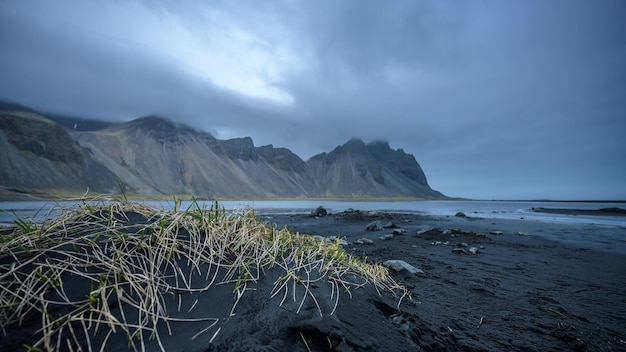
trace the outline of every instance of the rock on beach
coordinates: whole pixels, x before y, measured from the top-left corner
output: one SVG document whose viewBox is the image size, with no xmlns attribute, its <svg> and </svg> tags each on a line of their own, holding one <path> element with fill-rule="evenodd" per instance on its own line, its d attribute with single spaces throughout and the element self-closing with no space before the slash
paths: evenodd
<svg viewBox="0 0 626 352">
<path fill-rule="evenodd" d="M 372 222 L 366 226 L 366 230 L 369 231 L 380 231 L 384 230 L 384 228 L 381 222 L 377 220 Z"/>
<path fill-rule="evenodd" d="M 420 269 L 416 268 L 413 266 L 402 260 L 399 260 L 395 259 L 393 260 L 388 260 L 384 262 L 383 261 L 383 265 L 392 269 L 399 273 L 404 272 L 414 275 L 420 275 L 425 273 Z"/>
</svg>

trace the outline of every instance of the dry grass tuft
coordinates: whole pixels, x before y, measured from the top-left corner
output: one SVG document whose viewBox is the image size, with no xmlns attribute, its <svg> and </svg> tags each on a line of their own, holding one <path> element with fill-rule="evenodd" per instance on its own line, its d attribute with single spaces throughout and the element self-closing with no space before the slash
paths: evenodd
<svg viewBox="0 0 626 352">
<path fill-rule="evenodd" d="M 381 265 L 367 263 L 346 253 L 338 242 L 319 241 L 309 236 L 291 232 L 259 221 L 251 210 L 238 214 L 226 212 L 216 204 L 208 209 L 195 203 L 188 209 L 167 211 L 129 202 L 84 202 L 77 209 L 63 209 L 62 215 L 36 225 L 17 218 L 14 232 L 0 237 L 0 329 L 4 334 L 8 328 L 22 324 L 27 319 L 37 319 L 41 321 L 37 337 L 27 348 L 34 350 L 91 350 L 97 345 L 104 349 L 112 334 L 126 334 L 130 349 L 144 351 L 146 339 L 155 339 L 164 351 L 158 326 L 184 321 L 206 321 L 208 331 L 217 324 L 219 317 L 186 319 L 171 317 L 165 299 L 170 296 L 209 291 L 216 285 L 228 284 L 233 286 L 233 312 L 250 285 L 260 280 L 267 268 L 279 268 L 283 274 L 274 284 L 272 297 L 282 295 L 281 305 L 287 299 L 298 300 L 300 309 L 308 298 L 314 301 L 322 315 L 318 299 L 311 288 L 326 282 L 332 286 L 331 300 L 336 308 L 340 294 L 365 285 L 373 285 L 376 289 L 397 293 L 401 299 L 407 294 L 406 290 L 395 282 Z M 296 298 L 296 287 L 304 294 Z"/>
</svg>

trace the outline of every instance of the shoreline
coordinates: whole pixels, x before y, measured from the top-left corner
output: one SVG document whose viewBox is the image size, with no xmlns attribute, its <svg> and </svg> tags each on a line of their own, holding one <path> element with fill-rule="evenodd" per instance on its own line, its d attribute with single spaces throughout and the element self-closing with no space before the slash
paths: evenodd
<svg viewBox="0 0 626 352">
<path fill-rule="evenodd" d="M 353 210 L 317 217 L 306 214 L 258 214 L 260 220 L 278 229 L 287 228 L 295 232 L 347 241 L 342 246 L 347 253 L 371 263 L 383 263 L 389 260 L 401 260 L 418 270 L 414 271 L 389 269 L 390 276 L 410 291 L 411 297 L 400 297 L 365 286 L 344 292 L 338 298 L 324 281 L 317 281 L 311 289 L 318 299 L 299 300 L 307 295 L 306 291 L 298 291 L 298 300 L 273 293 L 278 274 L 268 270 L 258 282 L 251 284 L 232 315 L 218 319 L 218 327 L 191 339 L 208 326 L 205 321 L 172 326 L 172 335 L 163 327 L 163 344 L 167 350 L 182 349 L 189 351 L 255 351 L 268 350 L 297 352 L 310 350 L 361 351 L 381 350 L 414 351 L 463 350 L 468 351 L 561 351 L 625 351 L 626 345 L 626 246 L 620 247 L 605 239 L 605 235 L 626 239 L 626 228 L 539 222 L 521 220 L 427 215 L 416 213 L 395 213 Z M 185 304 L 196 307 L 196 314 L 220 314 L 233 300 L 232 284 L 193 294 L 183 300 L 183 309 L 175 309 L 182 303 L 170 302 L 173 315 L 187 318 Z M 28 342 L 29 326 L 8 328 L 7 335 L 0 335 L 0 347 L 3 351 L 22 350 L 21 343 Z M 126 348 L 125 339 L 111 341 L 111 349 Z M 131 217 L 126 227 L 137 229 L 143 220 Z M 598 241 L 576 242 L 577 236 L 592 236 Z M 378 231 L 367 231 L 367 226 L 378 221 L 381 225 Z M 149 350 L 160 348 L 155 340 L 146 341 Z"/>
<path fill-rule="evenodd" d="M 123 194 L 99 193 L 89 193 L 89 190 L 77 192 L 72 190 L 58 189 L 44 189 L 35 191 L 9 187 L 0 187 L 0 201 L 74 201 L 84 199 L 88 195 L 90 199 L 101 198 L 117 199 L 126 198 L 131 201 L 147 200 L 152 201 L 169 201 L 178 200 L 187 201 L 191 200 L 210 201 L 321 201 L 362 201 L 366 202 L 385 201 L 424 201 L 433 200 L 448 201 L 491 202 L 495 203 L 504 202 L 513 202 L 534 203 L 538 202 L 555 203 L 626 203 L 626 200 L 603 200 L 599 199 L 577 200 L 537 199 L 474 199 L 459 197 L 451 197 L 445 196 L 437 198 L 427 197 L 407 197 L 403 196 L 383 197 L 265 197 L 255 198 L 239 197 L 229 198 L 217 196 L 213 197 L 198 197 L 191 194 L 140 194 L 131 192 Z"/>
<path fill-rule="evenodd" d="M 553 208 L 537 207 L 535 208 L 531 208 L 531 211 L 541 213 L 553 214 L 566 215 L 584 215 L 607 216 L 626 216 L 626 209 L 615 207 L 606 208 L 590 209 L 575 209 Z"/>
</svg>

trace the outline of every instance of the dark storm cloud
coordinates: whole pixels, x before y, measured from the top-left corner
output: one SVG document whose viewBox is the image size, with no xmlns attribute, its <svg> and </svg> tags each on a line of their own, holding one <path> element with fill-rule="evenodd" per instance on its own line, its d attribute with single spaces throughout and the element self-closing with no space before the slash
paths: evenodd
<svg viewBox="0 0 626 352">
<path fill-rule="evenodd" d="M 105 34 L 91 31 L 87 28 L 59 25 L 56 20 L 32 26 L 24 26 L 24 19 L 10 14 L 2 19 L 1 38 L 4 50 L 0 58 L 1 67 L 12 67 L 3 72 L 3 79 L 0 86 L 4 95 L 32 104 L 45 111 L 58 111 L 70 114 L 87 114 L 91 117 L 126 120 L 150 113 L 161 113 L 170 114 L 195 112 L 194 107 L 201 109 L 209 105 L 220 115 L 227 117 L 244 111 L 237 97 L 228 92 L 218 90 L 211 83 L 183 73 L 170 57 L 155 57 L 139 43 L 127 42 L 122 39 L 109 37 Z"/>
<path fill-rule="evenodd" d="M 626 5 L 620 1 L 522 1 L 516 2 L 448 1 L 327 1 L 217 2 L 156 0 L 136 2 L 64 2 L 50 3 L 8 1 L 0 4 L 0 71 L 0 98 L 15 100 L 42 110 L 122 120 L 156 112 L 225 137 L 252 135 L 257 145 L 272 143 L 290 148 L 304 158 L 327 151 L 353 137 L 389 140 L 391 146 L 414 154 L 424 168 L 433 187 L 449 195 L 488 198 L 626 198 L 626 143 L 622 136 L 626 130 L 626 50 L 623 39 Z"/>
</svg>

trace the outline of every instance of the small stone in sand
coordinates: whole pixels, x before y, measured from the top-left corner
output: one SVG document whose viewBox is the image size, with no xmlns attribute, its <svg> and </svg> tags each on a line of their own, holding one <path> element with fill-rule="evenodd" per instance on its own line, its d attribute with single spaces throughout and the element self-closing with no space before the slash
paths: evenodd
<svg viewBox="0 0 626 352">
<path fill-rule="evenodd" d="M 474 247 L 470 247 L 468 250 L 470 253 L 474 255 L 478 253 L 478 248 Z"/>
<path fill-rule="evenodd" d="M 491 234 L 496 235 L 502 235 L 503 233 L 503 231 L 495 230 L 494 230 L 490 232 Z"/>
<path fill-rule="evenodd" d="M 389 222 L 382 227 L 386 228 L 398 228 L 398 226 L 392 222 L 391 221 Z"/>
<path fill-rule="evenodd" d="M 432 228 L 428 227 L 426 228 L 422 228 L 418 230 L 417 230 L 416 234 L 419 235 L 423 234 L 432 230 Z"/>
<path fill-rule="evenodd" d="M 405 271 L 411 274 L 416 275 L 421 275 L 425 274 L 422 270 L 418 269 L 413 266 L 402 260 L 388 260 L 384 262 L 383 261 L 383 265 L 387 267 L 391 268 L 397 272 L 400 272 Z"/>
<path fill-rule="evenodd" d="M 388 240 L 393 239 L 394 235 L 392 234 L 388 234 L 386 235 L 380 236 L 379 239 L 384 240 Z"/>
<path fill-rule="evenodd" d="M 367 238 L 362 238 L 355 241 L 354 244 L 365 244 L 369 245 L 374 243 L 373 241 Z"/>
<path fill-rule="evenodd" d="M 345 239 L 335 236 L 329 236 L 328 239 L 328 241 L 333 242 L 337 242 L 341 245 L 346 246 L 349 244 Z"/>
<path fill-rule="evenodd" d="M 518 235 L 523 236 L 529 236 L 531 235 L 527 232 L 520 232 L 522 231 L 518 232 Z"/>
<path fill-rule="evenodd" d="M 369 231 L 381 231 L 384 229 L 382 223 L 379 221 L 374 221 L 367 225 L 366 230 Z"/>
<path fill-rule="evenodd" d="M 461 212 L 457 212 L 455 215 L 456 217 L 460 217 L 465 218 L 467 217 L 465 213 Z"/>
</svg>

